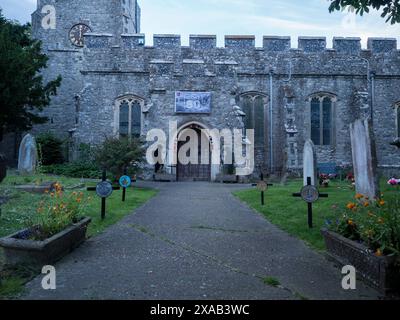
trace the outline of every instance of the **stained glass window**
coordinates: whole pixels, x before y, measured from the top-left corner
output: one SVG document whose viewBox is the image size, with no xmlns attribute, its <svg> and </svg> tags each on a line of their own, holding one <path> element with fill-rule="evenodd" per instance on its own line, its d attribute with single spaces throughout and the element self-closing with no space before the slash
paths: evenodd
<svg viewBox="0 0 400 320">
<path fill-rule="evenodd" d="M 311 100 L 311 138 L 315 145 L 332 145 L 333 120 L 333 103 L 330 97 L 321 98 L 317 97 Z"/>
<path fill-rule="evenodd" d="M 318 98 L 314 98 L 311 102 L 311 138 L 315 145 L 320 145 L 321 140 L 320 138 L 321 134 L 320 121 L 320 101 Z"/>
<path fill-rule="evenodd" d="M 265 143 L 265 97 L 261 95 L 253 94 L 249 94 L 242 97 L 241 102 L 241 107 L 243 111 L 246 115 L 244 120 L 246 129 L 254 129 L 254 136 L 256 145 L 261 145 Z"/>
<path fill-rule="evenodd" d="M 263 144 L 264 142 L 264 98 L 259 96 L 255 98 L 254 103 L 254 121 L 255 127 L 254 125 L 255 133 L 255 144 Z"/>
<path fill-rule="evenodd" d="M 141 107 L 139 103 L 138 102 L 134 102 L 132 105 L 131 120 L 131 132 L 132 136 L 140 136 L 141 132 Z"/>
<path fill-rule="evenodd" d="M 128 136 L 129 132 L 129 105 L 127 102 L 123 102 L 120 107 L 119 124 L 119 132 L 121 136 Z"/>
<path fill-rule="evenodd" d="M 122 137 L 132 136 L 139 137 L 141 134 L 141 104 L 136 100 L 130 99 L 128 100 L 124 100 L 120 103 L 119 108 L 119 135 Z"/>
<path fill-rule="evenodd" d="M 330 145 L 331 143 L 332 123 L 332 102 L 330 98 L 324 98 L 323 103 L 323 145 Z"/>
<path fill-rule="evenodd" d="M 397 137 L 400 138 L 400 106 L 399 104 L 396 108 L 397 124 Z"/>
</svg>

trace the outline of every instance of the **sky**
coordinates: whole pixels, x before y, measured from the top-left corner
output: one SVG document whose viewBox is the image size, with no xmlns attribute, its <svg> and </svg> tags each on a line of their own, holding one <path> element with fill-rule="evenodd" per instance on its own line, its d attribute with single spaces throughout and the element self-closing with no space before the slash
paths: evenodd
<svg viewBox="0 0 400 320">
<path fill-rule="evenodd" d="M 367 37 L 388 37 L 397 38 L 400 43 L 400 25 L 391 25 L 381 18 L 379 12 L 373 11 L 367 15 L 360 17 L 347 11 L 343 12 L 328 13 L 329 0 L 139 0 L 142 11 L 142 22 L 141 31 L 146 34 L 146 45 L 152 45 L 152 34 L 182 34 L 182 45 L 188 45 L 188 34 L 217 34 L 218 45 L 223 47 L 224 35 L 256 35 L 256 46 L 262 46 L 262 35 L 292 36 L 292 46 L 297 48 L 297 36 L 326 36 L 328 41 L 328 47 L 332 47 L 332 37 L 336 36 L 355 37 L 361 37 L 363 47 L 366 49 Z M 0 0 L 0 7 L 7 18 L 17 20 L 23 23 L 30 20 L 30 14 L 36 9 L 36 0 Z"/>
</svg>

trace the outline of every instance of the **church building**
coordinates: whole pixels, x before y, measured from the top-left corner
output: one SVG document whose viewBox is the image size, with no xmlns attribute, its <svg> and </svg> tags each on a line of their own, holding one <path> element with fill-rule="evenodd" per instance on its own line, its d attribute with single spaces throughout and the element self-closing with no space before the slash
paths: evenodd
<svg viewBox="0 0 400 320">
<path fill-rule="evenodd" d="M 262 47 L 256 47 L 254 35 L 225 35 L 225 45 L 218 48 L 216 35 L 190 35 L 189 46 L 182 46 L 180 35 L 154 34 L 153 46 L 146 45 L 146 36 L 140 32 L 141 11 L 137 0 L 38 0 L 38 7 L 32 16 L 33 36 L 42 41 L 43 49 L 49 58 L 48 69 L 44 70 L 45 79 L 50 80 L 61 74 L 63 80 L 59 91 L 43 114 L 50 119 L 48 123 L 35 127 L 34 132 L 51 131 L 70 140 L 71 160 L 75 157 L 74 149 L 81 144 L 97 145 L 107 136 L 139 136 L 145 139 L 148 132 L 156 127 L 168 132 L 169 121 L 176 121 L 179 131 L 191 128 L 202 134 L 201 129 L 247 128 L 255 130 L 255 175 L 262 173 L 269 174 L 296 173 L 302 169 L 303 145 L 309 138 L 315 143 L 319 165 L 347 166 L 352 164 L 352 157 L 349 126 L 355 119 L 372 117 L 376 142 L 379 168 L 386 172 L 399 172 L 400 154 L 390 143 L 400 136 L 400 55 L 395 38 L 369 38 L 367 48 L 362 48 L 360 38 L 334 38 L 332 48 L 327 47 L 326 37 L 298 37 L 298 47 L 292 48 L 290 36 L 264 36 Z M 179 180 L 217 180 L 219 175 L 226 173 L 226 166 L 183 165 L 178 162 L 177 166 L 164 166 L 165 174 L 174 175 Z M 55 6 L 56 24 L 55 29 L 44 29 L 41 22 L 46 15 L 42 8 L 47 5 Z M 148 177 L 152 176 L 152 168 L 147 168 Z"/>
</svg>

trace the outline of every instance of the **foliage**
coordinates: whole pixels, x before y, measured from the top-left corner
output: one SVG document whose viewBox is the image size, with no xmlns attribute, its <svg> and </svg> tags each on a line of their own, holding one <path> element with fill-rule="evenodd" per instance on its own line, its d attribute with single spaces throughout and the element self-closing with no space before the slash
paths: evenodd
<svg viewBox="0 0 400 320">
<path fill-rule="evenodd" d="M 42 111 L 44 107 L 48 106 L 50 102 L 51 96 L 56 95 L 57 89 L 61 83 L 61 77 L 47 83 L 43 84 L 43 77 L 40 73 L 47 65 L 48 58 L 45 54 L 41 53 L 41 42 L 30 39 L 30 24 L 22 25 L 6 20 L 3 16 L 0 9 L 0 102 L 0 142 L 4 133 L 18 131 L 27 131 L 32 128 L 33 124 L 45 123 L 48 119 L 38 115 L 38 111 Z"/>
<path fill-rule="evenodd" d="M 387 197 L 375 200 L 369 199 L 361 194 L 357 194 L 354 201 L 349 202 L 345 209 L 337 208 L 337 222 L 327 221 L 330 229 L 354 241 L 359 241 L 364 243 L 379 256 L 383 255 L 400 254 L 400 198 L 399 189 L 398 191 L 388 195 Z"/>
<path fill-rule="evenodd" d="M 106 170 L 118 177 L 124 174 L 124 168 L 129 168 L 131 172 L 136 172 L 144 158 L 144 149 L 143 144 L 140 139 L 134 138 L 113 138 L 107 137 L 103 144 L 97 147 L 95 151 L 95 160 L 97 164 L 101 169 Z"/>
<path fill-rule="evenodd" d="M 90 144 L 81 143 L 78 147 L 78 162 L 92 162 L 95 160 L 95 156 L 93 148 Z"/>
<path fill-rule="evenodd" d="M 76 162 L 61 164 L 47 166 L 43 166 L 41 172 L 44 173 L 57 175 L 69 177 L 74 178 L 78 178 L 99 179 L 102 174 L 98 167 L 94 163 L 90 162 L 84 162 L 80 161 Z"/>
<path fill-rule="evenodd" d="M 52 133 L 48 132 L 49 133 L 44 133 L 39 135 L 36 140 L 39 148 L 40 148 L 40 161 L 43 166 L 56 164 L 60 164 L 64 162 L 63 149 L 62 151 L 63 141 L 54 136 Z"/>
<path fill-rule="evenodd" d="M 395 24 L 400 22 L 400 0 L 330 0 L 331 2 L 329 9 L 330 13 L 336 10 L 343 10 L 347 8 L 354 10 L 358 14 L 362 15 L 365 13 L 369 13 L 370 8 L 378 10 L 382 9 L 381 17 L 384 18 L 386 17 L 386 22 L 390 22 L 391 24 Z"/>
<path fill-rule="evenodd" d="M 44 240 L 60 232 L 72 224 L 78 222 L 85 210 L 87 204 L 83 192 L 79 192 L 65 193 L 60 183 L 56 183 L 54 192 L 50 192 L 45 195 L 39 203 L 37 210 L 37 214 L 30 220 L 28 226 L 35 230 L 33 237 L 36 240 Z"/>
</svg>

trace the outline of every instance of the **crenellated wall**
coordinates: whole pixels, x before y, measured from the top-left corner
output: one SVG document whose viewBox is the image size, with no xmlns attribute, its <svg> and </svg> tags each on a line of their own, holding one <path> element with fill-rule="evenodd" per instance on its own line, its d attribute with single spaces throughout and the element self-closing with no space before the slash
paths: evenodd
<svg viewBox="0 0 400 320">
<path fill-rule="evenodd" d="M 397 135 L 393 105 L 400 101 L 400 57 L 396 39 L 380 38 L 369 38 L 367 48 L 362 48 L 360 38 L 334 38 L 332 48 L 328 47 L 326 37 L 299 37 L 297 47 L 292 47 L 291 37 L 263 36 L 262 47 L 256 47 L 256 36 L 230 35 L 225 37 L 225 47 L 218 47 L 216 35 L 190 35 L 189 46 L 182 46 L 181 35 L 154 35 L 152 46 L 147 46 L 145 35 L 124 32 L 123 15 L 118 1 L 100 0 L 42 0 L 39 4 L 55 3 L 59 22 L 56 30 L 43 30 L 40 25 L 42 15 L 39 9 L 33 14 L 33 35 L 42 41 L 44 50 L 49 57 L 49 68 L 43 72 L 45 79 L 53 79 L 59 74 L 64 78 L 58 96 L 53 98 L 51 106 L 42 113 L 51 120 L 45 125 L 35 127 L 34 132 L 50 130 L 61 136 L 68 137 L 75 146 L 81 143 L 99 143 L 108 135 L 116 134 L 116 102 L 120 97 L 133 96 L 142 103 L 142 135 L 154 128 L 168 130 L 169 121 L 176 120 L 179 126 L 192 122 L 201 123 L 206 127 L 221 129 L 231 127 L 238 121 L 234 111 L 235 105 L 241 105 L 247 95 L 262 97 L 264 102 L 265 144 L 257 150 L 257 170 L 280 172 L 288 168 L 295 171 L 302 167 L 302 152 L 305 141 L 310 138 L 310 96 L 328 96 L 334 98 L 333 134 L 331 146 L 317 146 L 319 162 L 334 162 L 339 165 L 351 163 L 349 124 L 365 112 L 369 103 L 371 87 L 367 80 L 368 71 L 374 82 L 374 121 L 380 165 L 399 172 L 400 156 L 396 148 L 388 144 Z M 182 115 L 175 112 L 175 91 L 210 91 L 212 95 L 212 114 L 194 114 Z M 85 46 L 81 48 L 73 46 L 68 38 L 68 31 L 77 22 L 87 23 L 93 31 L 84 35 Z"/>
</svg>

